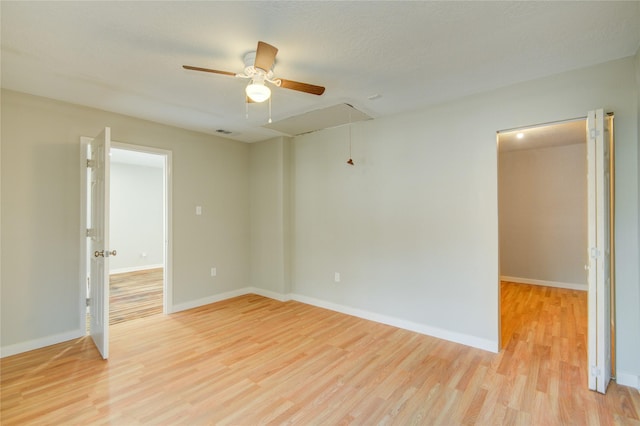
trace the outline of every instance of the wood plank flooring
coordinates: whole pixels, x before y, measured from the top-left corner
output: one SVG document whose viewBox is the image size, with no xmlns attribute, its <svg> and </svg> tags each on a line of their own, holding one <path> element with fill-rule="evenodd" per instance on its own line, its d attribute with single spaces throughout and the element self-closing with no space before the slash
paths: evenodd
<svg viewBox="0 0 640 426">
<path fill-rule="evenodd" d="M 135 319 L 162 313 L 163 309 L 163 268 L 158 268 L 146 270 L 110 275 L 110 325 Z"/>
<path fill-rule="evenodd" d="M 495 354 L 292 301 L 284 303 L 251 294 L 168 316 L 156 315 L 111 326 L 111 359 L 102 362 L 88 337 L 2 359 L 0 420 L 3 425 L 47 424 L 184 425 L 226 424 L 231 425 L 278 424 L 310 425 L 379 424 L 470 425 L 560 425 L 640 425 L 640 395 L 637 390 L 612 383 L 606 396 L 586 390 L 586 292 L 502 283 L 504 350 Z"/>
</svg>

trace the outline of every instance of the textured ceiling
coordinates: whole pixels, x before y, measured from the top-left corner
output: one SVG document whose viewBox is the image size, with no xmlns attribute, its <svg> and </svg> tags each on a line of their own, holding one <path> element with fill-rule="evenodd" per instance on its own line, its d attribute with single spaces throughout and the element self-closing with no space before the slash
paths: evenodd
<svg viewBox="0 0 640 426">
<path fill-rule="evenodd" d="M 326 86 L 326 93 L 320 97 L 278 88 L 273 89 L 272 114 L 274 122 L 344 102 L 374 118 L 415 109 L 507 85 L 633 55 L 640 45 L 640 2 L 252 2 L 0 2 L 2 87 L 106 110 L 213 134 L 220 129 L 231 131 L 226 137 L 251 143 L 281 134 L 263 126 L 268 120 L 268 104 L 251 104 L 246 115 L 243 90 L 247 80 L 181 69 L 183 64 L 240 72 L 244 53 L 255 49 L 258 39 L 279 47 L 275 68 L 276 76 Z"/>
</svg>

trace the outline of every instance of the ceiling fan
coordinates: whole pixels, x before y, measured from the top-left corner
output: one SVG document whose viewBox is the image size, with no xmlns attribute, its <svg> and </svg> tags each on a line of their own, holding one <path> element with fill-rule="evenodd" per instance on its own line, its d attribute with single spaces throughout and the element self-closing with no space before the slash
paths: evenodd
<svg viewBox="0 0 640 426">
<path fill-rule="evenodd" d="M 279 78 L 274 78 L 273 67 L 278 49 L 266 43 L 259 40 L 256 51 L 247 53 L 244 57 L 244 61 L 245 67 L 243 73 L 236 73 L 186 65 L 182 65 L 184 69 L 190 70 L 207 72 L 232 76 L 242 78 L 249 79 L 250 81 L 246 88 L 247 102 L 262 102 L 270 98 L 271 92 L 265 81 L 276 86 L 311 94 L 317 95 L 321 95 L 325 92 L 325 87 Z"/>
</svg>

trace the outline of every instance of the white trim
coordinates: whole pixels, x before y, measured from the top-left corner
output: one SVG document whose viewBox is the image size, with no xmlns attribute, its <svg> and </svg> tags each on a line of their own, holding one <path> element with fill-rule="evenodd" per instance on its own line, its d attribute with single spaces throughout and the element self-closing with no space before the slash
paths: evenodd
<svg viewBox="0 0 640 426">
<path fill-rule="evenodd" d="M 430 336 L 441 339 L 477 348 L 496 353 L 499 353 L 498 342 L 448 330 L 443 329 L 398 318 L 333 303 L 305 296 L 295 294 L 291 294 L 291 299 L 307 304 L 354 316 L 361 318 Z"/>
<path fill-rule="evenodd" d="M 338 304 L 306 296 L 295 294 L 282 294 L 267 290 L 254 287 L 246 287 L 240 289 L 218 294 L 172 306 L 172 312 L 179 312 L 249 294 L 254 294 L 283 302 L 294 300 L 302 303 L 388 325 L 464 345 L 477 348 L 495 353 L 499 353 L 498 342 L 423 324 Z M 28 351 L 75 338 L 84 336 L 84 332 L 80 330 L 74 332 L 58 335 L 10 346 L 2 349 L 2 357 Z"/>
<path fill-rule="evenodd" d="M 588 287 L 587 284 L 569 283 L 541 280 L 525 278 L 518 277 L 504 276 L 500 276 L 500 281 L 505 281 L 517 283 L 543 286 L 560 288 L 576 290 L 583 291 L 588 291 Z"/>
<path fill-rule="evenodd" d="M 79 338 L 84 337 L 86 333 L 83 329 L 79 329 L 72 331 L 58 334 L 32 340 L 11 345 L 5 346 L 0 348 L 0 358 L 2 358 L 37 349 L 67 341 Z"/>
<path fill-rule="evenodd" d="M 282 302 L 286 302 L 292 300 L 291 294 L 282 294 L 268 290 L 263 289 L 255 287 L 248 287 L 246 294 L 254 294 L 273 299 Z"/>
<path fill-rule="evenodd" d="M 174 312 L 190 309 L 232 298 L 248 294 L 254 294 L 284 302 L 291 300 L 368 320 L 389 325 L 414 332 L 496 353 L 499 352 L 498 342 L 448 330 L 443 329 L 398 318 L 337 304 L 306 296 L 295 294 L 282 294 L 254 287 L 247 287 L 240 289 L 181 304 L 174 306 Z"/>
<path fill-rule="evenodd" d="M 640 375 L 635 374 L 622 371 L 618 370 L 616 373 L 616 383 L 620 385 L 632 387 L 636 389 L 640 390 Z"/>
<path fill-rule="evenodd" d="M 173 313 L 191 309 L 214 303 L 236 297 L 252 293 L 248 287 L 240 289 L 218 294 L 195 300 L 178 304 L 173 305 Z"/>
<path fill-rule="evenodd" d="M 249 294 L 254 294 L 276 300 L 282 302 L 292 300 L 291 295 L 282 294 L 267 290 L 255 287 L 246 287 L 239 289 L 199 299 L 192 301 L 174 305 L 174 312 L 178 312 L 203 306 L 209 304 Z"/>
<path fill-rule="evenodd" d="M 119 268 L 111 270 L 110 270 L 109 274 L 116 274 L 133 272 L 149 270 L 154 269 L 164 268 L 164 264 L 155 264 L 153 265 L 145 265 L 129 267 Z"/>
</svg>

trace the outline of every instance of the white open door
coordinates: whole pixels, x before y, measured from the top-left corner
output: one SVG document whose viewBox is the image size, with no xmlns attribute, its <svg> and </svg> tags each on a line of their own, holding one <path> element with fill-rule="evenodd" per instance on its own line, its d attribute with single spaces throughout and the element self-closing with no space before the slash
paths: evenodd
<svg viewBox="0 0 640 426">
<path fill-rule="evenodd" d="M 588 293 L 589 331 L 588 342 L 589 388 L 604 394 L 611 378 L 611 289 L 610 204 L 611 200 L 610 187 L 610 134 L 609 123 L 602 109 L 588 112 L 587 125 L 588 196 Z"/>
<path fill-rule="evenodd" d="M 115 250 L 110 253 L 109 244 L 109 173 L 110 163 L 107 158 L 110 148 L 110 128 L 107 127 L 90 142 L 90 158 L 87 164 L 91 171 L 89 196 L 90 202 L 89 213 L 91 228 L 87 233 L 89 237 L 90 277 L 90 285 L 91 289 L 89 298 L 90 324 L 89 328 L 92 339 L 104 359 L 108 359 L 109 345 L 109 261 L 108 257 L 115 254 Z"/>
</svg>

